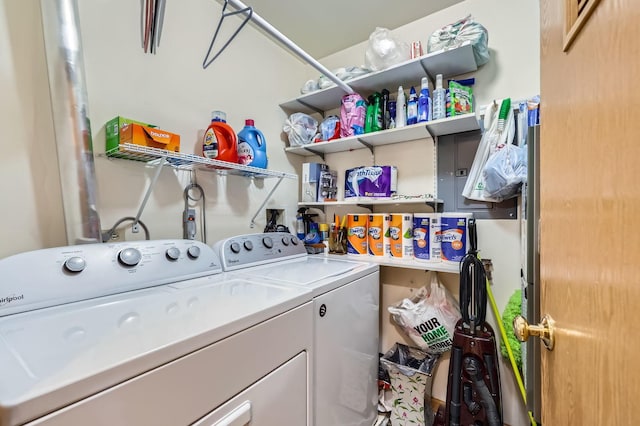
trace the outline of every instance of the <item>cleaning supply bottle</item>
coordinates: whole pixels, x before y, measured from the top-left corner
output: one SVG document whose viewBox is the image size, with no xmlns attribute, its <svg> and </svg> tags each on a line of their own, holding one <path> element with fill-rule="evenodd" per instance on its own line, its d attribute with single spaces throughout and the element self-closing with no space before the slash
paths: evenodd
<svg viewBox="0 0 640 426">
<path fill-rule="evenodd" d="M 373 103 L 374 103 L 373 95 L 370 95 L 367 99 L 368 103 L 366 109 L 365 122 L 364 129 L 364 133 L 369 133 L 372 131 L 374 116 L 374 107 Z"/>
<path fill-rule="evenodd" d="M 395 127 L 398 128 L 405 127 L 407 118 L 407 111 L 406 100 L 404 90 L 402 86 L 399 86 L 398 91 L 396 102 L 396 112 Z"/>
<path fill-rule="evenodd" d="M 390 93 L 387 89 L 383 89 L 381 92 L 381 108 L 382 126 L 381 130 L 384 130 L 388 128 L 388 114 L 389 116 L 388 107 L 389 97 Z"/>
<path fill-rule="evenodd" d="M 431 99 L 429 94 L 428 81 L 427 77 L 423 77 L 421 81 L 421 89 L 420 94 L 418 98 L 418 122 L 424 122 L 432 120 L 432 110 Z"/>
<path fill-rule="evenodd" d="M 443 86 L 443 78 L 442 74 L 437 74 L 436 79 L 436 87 L 433 93 L 433 120 L 443 119 L 446 118 L 446 92 Z"/>
<path fill-rule="evenodd" d="M 409 99 L 407 105 L 407 116 L 406 121 L 407 125 L 417 124 L 418 118 L 418 99 L 416 91 L 413 85 L 410 90 Z"/>
<path fill-rule="evenodd" d="M 264 136 L 261 131 L 254 127 L 254 119 L 247 119 L 245 122 L 245 126 L 238 134 L 238 146 L 237 150 L 238 156 L 238 163 L 249 166 L 267 169 L 268 162 L 266 148 L 266 141 Z"/>
<path fill-rule="evenodd" d="M 226 113 L 219 111 L 213 111 L 211 123 L 205 132 L 203 140 L 203 156 L 207 158 L 234 163 L 238 163 L 237 142 L 236 132 L 226 123 Z"/>
<path fill-rule="evenodd" d="M 296 236 L 303 242 L 306 234 L 303 216 L 303 212 L 298 212 L 296 218 Z"/>
</svg>

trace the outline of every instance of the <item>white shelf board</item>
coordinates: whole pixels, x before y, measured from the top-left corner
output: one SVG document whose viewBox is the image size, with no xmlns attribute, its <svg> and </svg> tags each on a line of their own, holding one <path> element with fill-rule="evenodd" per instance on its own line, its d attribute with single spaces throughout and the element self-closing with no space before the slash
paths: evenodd
<svg viewBox="0 0 640 426">
<path fill-rule="evenodd" d="M 438 136 L 452 134 L 480 129 L 479 121 L 474 113 L 421 123 L 405 127 L 368 133 L 352 137 L 294 147 L 287 147 L 284 151 L 303 156 L 312 156 L 316 153 L 328 154 L 367 148 L 367 145 L 374 146 L 379 146 L 416 140 L 423 139 L 430 139 L 431 135 Z"/>
<path fill-rule="evenodd" d="M 477 67 L 473 56 L 472 43 L 468 42 L 457 48 L 433 52 L 423 56 L 403 62 L 386 69 L 361 76 L 345 82 L 357 92 L 364 97 L 374 92 L 387 88 L 392 94 L 396 93 L 399 85 L 403 85 L 408 90 L 411 85 L 418 86 L 422 77 L 428 74 L 433 81 L 437 74 L 443 74 L 443 78 L 450 77 L 475 71 Z M 334 85 L 327 88 L 299 96 L 294 99 L 281 103 L 280 107 L 288 111 L 309 113 L 334 109 L 340 106 L 342 96 L 346 94 L 343 90 Z"/>
<path fill-rule="evenodd" d="M 378 198 L 358 197 L 354 197 L 347 200 L 320 202 L 298 202 L 299 206 L 315 207 L 336 206 L 367 205 L 390 205 L 413 204 L 434 204 L 443 203 L 443 200 L 431 198 L 400 198 L 396 199 L 392 198 Z"/>
<path fill-rule="evenodd" d="M 361 255 L 353 255 L 347 254 L 343 255 L 335 254 L 325 254 L 326 257 L 333 259 L 338 259 L 360 261 L 375 263 L 384 266 L 423 270 L 459 274 L 459 264 L 452 264 L 441 262 L 429 262 L 407 259 L 399 259 L 384 257 Z"/>
<path fill-rule="evenodd" d="M 429 138 L 431 137 L 426 128 L 427 123 L 424 122 L 409 126 L 364 134 L 359 136 L 361 140 L 373 146 L 378 146 L 415 140 Z"/>
<path fill-rule="evenodd" d="M 364 135 L 358 135 L 358 136 L 333 140 L 332 141 L 315 143 L 297 147 L 291 147 L 285 148 L 285 151 L 296 154 L 306 156 L 311 156 L 316 154 L 314 152 L 324 153 L 322 154 L 341 152 L 366 148 L 366 146 L 359 141 L 358 138 Z"/>
<path fill-rule="evenodd" d="M 449 50 L 442 50 L 430 53 L 420 58 L 422 65 L 426 70 L 432 80 L 435 80 L 436 74 L 442 74 L 444 79 L 455 76 L 472 72 L 477 70 L 477 66 L 473 54 L 473 48 L 469 40 L 459 47 Z"/>
<path fill-rule="evenodd" d="M 425 123 L 429 129 L 430 132 L 435 136 L 440 136 L 481 129 L 475 113 L 469 113 L 467 114 L 461 115 L 433 121 Z"/>
</svg>

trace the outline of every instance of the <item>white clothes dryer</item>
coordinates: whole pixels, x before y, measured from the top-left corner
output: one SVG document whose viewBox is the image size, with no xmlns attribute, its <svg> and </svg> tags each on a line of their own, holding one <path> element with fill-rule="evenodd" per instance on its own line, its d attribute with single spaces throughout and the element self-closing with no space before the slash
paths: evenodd
<svg viewBox="0 0 640 426">
<path fill-rule="evenodd" d="M 0 425 L 105 425 L 220 425 L 253 424 L 274 426 L 310 424 L 308 351 L 312 344 L 312 303 L 310 290 L 224 274 L 217 256 L 210 247 L 195 241 L 164 240 L 70 246 L 26 252 L 0 260 L 0 370 Z"/>
<path fill-rule="evenodd" d="M 283 284 L 293 288 L 305 288 L 313 293 L 313 342 L 311 357 L 313 371 L 310 392 L 312 396 L 314 426 L 372 426 L 377 415 L 377 386 L 379 351 L 379 266 L 365 261 L 335 259 L 320 255 L 308 255 L 301 241 L 289 233 L 263 233 L 237 236 L 218 242 L 214 246 L 220 256 L 224 271 L 237 272 L 236 276 L 256 281 Z"/>
</svg>

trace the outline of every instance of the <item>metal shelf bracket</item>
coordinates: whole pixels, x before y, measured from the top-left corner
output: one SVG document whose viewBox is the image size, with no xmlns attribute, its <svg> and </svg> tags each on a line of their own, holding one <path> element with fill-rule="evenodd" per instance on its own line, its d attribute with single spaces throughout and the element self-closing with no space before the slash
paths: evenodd
<svg viewBox="0 0 640 426">
<path fill-rule="evenodd" d="M 264 207 L 272 196 L 284 178 L 286 176 L 282 175 L 277 181 L 274 185 L 273 187 L 255 213 L 251 219 L 250 224 L 250 228 L 254 228 L 256 224 L 255 220 Z"/>
</svg>

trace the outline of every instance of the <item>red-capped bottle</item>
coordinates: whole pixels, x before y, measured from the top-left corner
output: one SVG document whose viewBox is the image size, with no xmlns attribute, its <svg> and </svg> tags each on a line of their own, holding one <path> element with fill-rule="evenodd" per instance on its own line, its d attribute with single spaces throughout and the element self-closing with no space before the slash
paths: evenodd
<svg viewBox="0 0 640 426">
<path fill-rule="evenodd" d="M 203 142 L 203 156 L 207 158 L 233 163 L 238 163 L 237 142 L 237 137 L 235 132 L 226 122 L 226 113 L 219 111 L 212 111 L 212 120 L 204 135 Z"/>
</svg>

